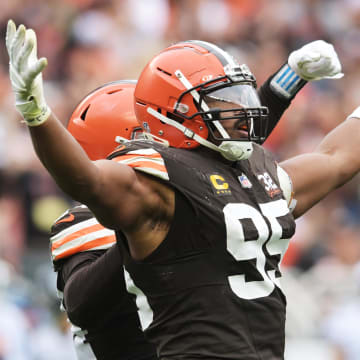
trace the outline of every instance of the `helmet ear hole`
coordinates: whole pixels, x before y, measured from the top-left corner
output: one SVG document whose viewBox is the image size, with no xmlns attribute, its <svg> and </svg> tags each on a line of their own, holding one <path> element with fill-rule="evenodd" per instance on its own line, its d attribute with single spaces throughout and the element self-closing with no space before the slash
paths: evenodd
<svg viewBox="0 0 360 360">
<path fill-rule="evenodd" d="M 82 113 L 80 117 L 84 122 L 85 120 L 85 118 L 88 111 L 90 107 L 90 103 Z"/>
<path fill-rule="evenodd" d="M 163 69 L 164 68 L 157 67 L 157 70 L 171 77 L 173 75 L 171 73 Z"/>
<path fill-rule="evenodd" d="M 120 89 L 115 89 L 117 90 L 110 91 L 106 94 L 111 95 L 120 91 L 122 90 Z"/>
<path fill-rule="evenodd" d="M 178 116 L 173 113 L 167 112 L 166 116 L 171 119 L 176 121 L 177 122 L 181 124 L 185 121 L 184 120 L 183 118 Z"/>
</svg>

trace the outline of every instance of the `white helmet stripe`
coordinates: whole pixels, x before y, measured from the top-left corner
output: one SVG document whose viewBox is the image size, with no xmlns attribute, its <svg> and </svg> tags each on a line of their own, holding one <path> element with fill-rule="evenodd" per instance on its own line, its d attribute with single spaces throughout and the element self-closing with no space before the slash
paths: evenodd
<svg viewBox="0 0 360 360">
<path fill-rule="evenodd" d="M 185 87 L 185 88 L 189 90 L 193 87 L 191 83 L 189 81 L 183 74 L 180 70 L 175 70 L 175 74 L 180 81 Z M 193 90 L 190 92 L 193 97 L 197 103 L 199 103 L 203 111 L 209 111 L 209 107 L 207 105 L 205 101 L 199 102 L 200 100 L 200 96 L 196 90 Z M 215 126 L 223 138 L 227 139 L 231 138 L 230 137 L 219 121 L 216 120 L 212 122 Z"/>
</svg>

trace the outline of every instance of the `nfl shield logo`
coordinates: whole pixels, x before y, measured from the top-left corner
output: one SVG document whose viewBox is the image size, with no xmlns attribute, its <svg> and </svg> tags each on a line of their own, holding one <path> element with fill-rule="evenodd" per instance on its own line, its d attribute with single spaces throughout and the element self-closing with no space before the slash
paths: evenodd
<svg viewBox="0 0 360 360">
<path fill-rule="evenodd" d="M 252 186 L 252 185 L 248 178 L 247 177 L 243 172 L 239 177 L 238 175 L 238 179 L 243 189 L 244 188 L 251 188 Z"/>
</svg>

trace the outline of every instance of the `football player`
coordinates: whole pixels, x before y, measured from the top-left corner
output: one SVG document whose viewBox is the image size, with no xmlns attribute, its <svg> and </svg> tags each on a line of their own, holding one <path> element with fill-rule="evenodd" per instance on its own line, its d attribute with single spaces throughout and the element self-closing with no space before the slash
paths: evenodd
<svg viewBox="0 0 360 360">
<path fill-rule="evenodd" d="M 122 260 L 119 252 L 115 245 L 115 234 L 113 230 L 107 229 L 100 225 L 86 206 L 81 205 L 68 210 L 55 222 L 51 232 L 51 252 L 54 266 L 58 274 L 58 292 L 63 301 L 63 306 L 72 322 L 73 337 L 76 351 L 79 359 L 136 358 L 145 354 L 150 358 L 155 356 L 144 339 L 139 320 L 135 314 L 136 308 L 132 298 L 125 290 L 125 284 L 122 273 Z M 133 109 L 133 94 L 135 87 L 135 81 L 119 81 L 107 84 L 92 92 L 82 100 L 73 113 L 67 127 L 69 131 L 84 149 L 91 160 L 105 159 L 124 139 L 134 139 L 143 132 L 137 121 Z M 269 107 L 269 119 L 268 136 L 297 92 L 306 83 L 302 80 L 299 87 L 289 96 L 283 96 L 269 86 L 273 77 L 268 80 L 259 90 L 260 101 Z M 141 314 L 141 325 L 146 328 L 148 324 L 145 314 Z M 275 78 L 281 76 L 282 70 L 276 74 Z M 97 281 L 98 277 L 107 281 Z M 133 288 L 140 296 L 141 292 Z"/>
<path fill-rule="evenodd" d="M 115 234 L 113 230 L 106 229 L 100 225 L 86 206 L 80 205 L 65 212 L 54 224 L 51 231 L 51 253 L 55 269 L 58 274 L 57 284 L 59 296 L 63 300 L 62 305 L 71 321 L 75 348 L 79 359 L 97 359 L 132 358 L 136 359 L 144 357 L 151 358 L 155 357 L 155 353 L 151 351 L 150 346 L 144 339 L 133 299 L 126 291 L 122 271 L 122 260 L 119 252 L 115 245 Z M 143 133 L 136 119 L 133 109 L 133 94 L 136 81 L 117 81 L 103 86 L 93 91 L 81 101 L 73 113 L 67 127 L 69 131 L 84 149 L 91 160 L 105 159 L 124 139 L 134 139 Z M 270 108 L 268 135 L 274 127 L 290 102 L 290 99 L 284 98 L 269 89 L 272 77 L 259 89 L 259 98 Z M 141 324 L 145 329 L 149 322 L 140 309 Z M 142 294 L 133 286 L 130 290 L 137 291 L 138 297 Z M 137 304 L 141 307 L 142 302 L 138 300 Z M 98 277 L 107 281 L 97 281 Z"/>
<path fill-rule="evenodd" d="M 71 322 L 74 345 L 78 359 L 93 359 L 156 360 L 155 348 L 145 339 L 138 314 L 138 310 L 134 295 L 128 292 L 136 291 L 135 287 L 126 289 L 122 258 L 116 244 L 114 231 L 101 226 L 86 205 L 79 205 L 67 211 L 56 220 L 51 230 L 50 249 L 54 267 L 57 273 L 57 287 L 59 296 L 62 300 L 62 306 Z M 118 81 L 106 84 L 87 95 L 76 108 L 69 121 L 67 128 L 83 148 L 91 160 L 105 159 L 107 155 L 126 139 L 135 138 L 143 132 L 136 119 L 133 108 L 133 97 L 136 81 Z M 138 301 L 139 310 L 143 325 L 148 321 Z"/>
<path fill-rule="evenodd" d="M 63 127 L 46 104 L 42 89 L 41 71 L 46 65 L 46 59 L 37 60 L 35 32 L 9 22 L 7 34 L 7 46 L 10 57 L 10 75 L 16 99 L 16 106 L 28 124 L 34 146 L 40 159 L 62 189 L 75 199 L 87 205 L 103 225 L 116 231 L 127 269 L 136 285 L 145 293 L 153 320 L 147 331 L 150 340 L 156 343 L 160 359 L 186 359 L 201 358 L 238 359 L 283 358 L 284 342 L 285 297 L 281 289 L 279 264 L 295 228 L 294 220 L 333 190 L 349 180 L 360 170 L 360 160 L 357 155 L 360 145 L 360 111 L 356 110 L 339 126 L 326 136 L 313 153 L 299 156 L 278 165 L 261 145 L 266 135 L 267 109 L 262 106 L 255 91 L 255 78 L 247 67 L 239 64 L 227 53 L 213 44 L 199 41 L 188 41 L 171 46 L 153 58 L 142 72 L 135 90 L 136 114 L 146 132 L 169 141 L 169 148 L 164 143 L 143 141 L 127 143 L 106 160 L 90 161 L 83 149 Z M 308 78 L 309 58 L 301 50 L 292 54 L 272 88 L 286 92 Z M 320 42 L 316 47 L 312 77 L 341 77 L 341 66 L 331 45 Z M 318 66 L 322 61 L 325 65 L 317 75 Z"/>
<path fill-rule="evenodd" d="M 149 322 L 140 308 L 141 327 L 136 313 L 136 305 L 126 289 L 122 271 L 122 261 L 120 253 L 115 244 L 115 234 L 113 230 L 107 229 L 100 225 L 86 206 L 80 205 L 67 211 L 56 220 L 51 230 L 51 253 L 54 267 L 58 275 L 57 286 L 63 309 L 65 309 L 72 324 L 73 338 L 78 359 L 120 359 L 152 358 L 156 357 L 140 330 L 142 326 L 146 328 Z M 126 139 L 135 139 L 142 136 L 142 129 L 137 122 L 133 109 L 133 95 L 136 81 L 117 81 L 98 88 L 85 97 L 76 108 L 69 121 L 67 128 L 93 161 L 106 158 L 116 147 Z M 260 88 L 259 95 L 265 104 L 269 102 L 270 114 L 269 119 L 273 129 L 290 101 L 282 101 L 267 88 L 270 80 Z M 137 291 L 138 298 L 142 293 L 133 286 L 130 290 Z M 96 279 L 106 279 L 106 281 L 100 281 Z M 141 300 L 137 303 L 141 307 Z"/>
<path fill-rule="evenodd" d="M 80 205 L 67 211 L 56 220 L 51 230 L 51 253 L 54 267 L 58 275 L 57 286 L 63 309 L 65 309 L 72 324 L 73 338 L 78 359 L 122 359 L 155 358 L 155 353 L 145 339 L 141 330 L 142 326 L 147 327 L 146 314 L 141 313 L 141 326 L 136 313 L 136 304 L 126 289 L 122 271 L 122 261 L 119 250 L 115 247 L 115 234 L 113 230 L 107 229 L 100 225 L 86 206 Z M 134 139 L 143 133 L 136 119 L 133 109 L 133 95 L 136 81 L 117 81 L 103 86 L 95 90 L 83 99 L 72 114 L 67 128 L 93 161 L 106 158 L 116 147 L 126 139 Z M 281 107 L 276 103 L 280 100 L 269 91 L 266 83 L 258 93 L 266 104 L 270 99 L 269 107 L 273 115 L 270 119 L 272 129 L 290 101 L 283 101 Z M 131 290 L 141 294 L 134 286 Z M 101 282 L 97 279 L 107 279 Z"/>
</svg>

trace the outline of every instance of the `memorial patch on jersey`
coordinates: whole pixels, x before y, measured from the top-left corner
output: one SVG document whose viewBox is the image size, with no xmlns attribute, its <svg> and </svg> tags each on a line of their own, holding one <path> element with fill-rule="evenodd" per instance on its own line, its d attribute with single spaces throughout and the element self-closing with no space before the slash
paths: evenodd
<svg viewBox="0 0 360 360">
<path fill-rule="evenodd" d="M 67 227 L 50 238 L 51 246 L 51 254 L 53 261 L 65 258 L 79 252 L 94 250 L 102 250 L 110 248 L 116 241 L 115 235 L 114 231 L 103 227 L 94 217 L 90 219 L 86 220 Z"/>
<path fill-rule="evenodd" d="M 257 175 L 257 177 L 262 184 L 263 184 L 265 189 L 271 198 L 280 193 L 281 193 L 281 190 L 280 189 L 273 180 L 267 172 L 265 172 L 262 174 Z"/>
<path fill-rule="evenodd" d="M 169 180 L 169 176 L 163 159 L 160 153 L 153 149 L 149 148 L 143 149 L 130 151 L 123 155 L 116 156 L 112 160 L 129 166 L 137 170 L 154 176 L 162 179 L 163 180 Z"/>
<path fill-rule="evenodd" d="M 212 186 L 213 191 L 215 195 L 231 195 L 231 191 L 228 183 L 224 178 L 224 177 L 219 174 L 212 174 L 208 176 L 211 184 Z"/>
</svg>

